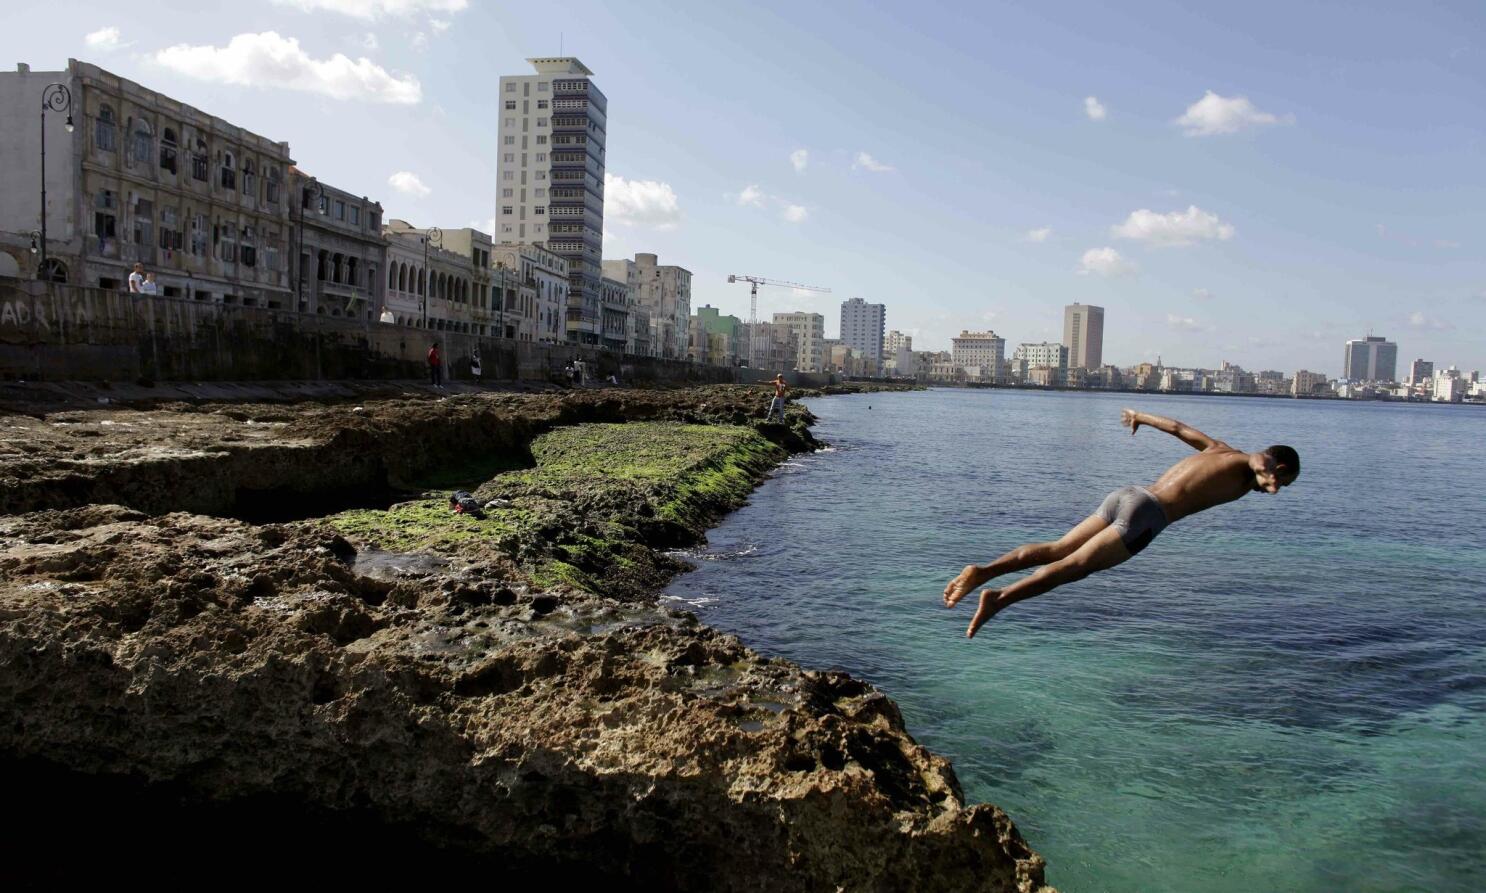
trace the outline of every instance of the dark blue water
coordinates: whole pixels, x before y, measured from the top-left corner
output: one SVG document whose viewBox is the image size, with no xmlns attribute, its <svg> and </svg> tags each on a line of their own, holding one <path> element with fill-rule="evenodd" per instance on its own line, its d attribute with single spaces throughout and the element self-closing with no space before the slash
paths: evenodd
<svg viewBox="0 0 1486 893">
<path fill-rule="evenodd" d="M 1486 411 L 1476 408 L 1250 399 L 945 390 L 826 398 L 809 403 L 834 450 L 794 459 L 712 534 L 697 571 L 677 579 L 667 592 L 762 652 L 860 675 L 894 695 L 917 739 L 953 760 L 969 799 L 1004 806 L 1049 865 L 1049 881 L 1065 891 L 1477 891 L 1486 887 Z M 1302 477 L 1279 495 L 1256 494 L 1175 524 L 1126 565 L 1003 611 L 972 642 L 962 638 L 971 604 L 947 612 L 939 602 L 944 585 L 967 562 L 983 563 L 1024 542 L 1054 539 L 1094 510 L 1107 492 L 1127 483 L 1148 484 L 1189 449 L 1168 435 L 1144 429 L 1133 438 L 1118 423 L 1120 407 L 1130 405 L 1186 421 L 1243 449 L 1288 442 L 1302 453 Z"/>
</svg>

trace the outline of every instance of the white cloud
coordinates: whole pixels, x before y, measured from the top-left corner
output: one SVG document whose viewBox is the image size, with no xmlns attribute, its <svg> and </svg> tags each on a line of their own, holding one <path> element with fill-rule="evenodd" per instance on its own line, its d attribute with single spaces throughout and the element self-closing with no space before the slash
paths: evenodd
<svg viewBox="0 0 1486 893">
<path fill-rule="evenodd" d="M 654 180 L 632 180 L 605 173 L 605 204 L 606 218 L 620 224 L 648 226 L 663 230 L 675 228 L 682 216 L 677 197 L 670 184 Z"/>
<path fill-rule="evenodd" d="M 1089 96 L 1084 99 L 1084 108 L 1088 118 L 1095 121 L 1103 121 L 1107 116 L 1107 109 L 1095 96 Z"/>
<path fill-rule="evenodd" d="M 1242 96 L 1225 98 L 1208 89 L 1203 98 L 1190 105 L 1174 123 L 1182 127 L 1186 136 L 1206 136 L 1233 133 L 1250 126 L 1265 126 L 1281 123 L 1293 123 L 1293 116 L 1287 116 L 1283 119 L 1273 114 L 1259 111 L 1247 98 Z"/>
<path fill-rule="evenodd" d="M 787 204 L 784 209 L 782 215 L 785 220 L 791 223 L 802 223 L 808 218 L 808 209 L 802 205 L 792 204 Z"/>
<path fill-rule="evenodd" d="M 981 313 L 980 317 L 983 322 L 992 323 L 999 317 L 999 312 L 995 310 L 988 310 Z"/>
<path fill-rule="evenodd" d="M 1132 212 L 1124 223 L 1111 229 L 1114 236 L 1145 242 L 1158 247 L 1189 245 L 1200 240 L 1228 240 L 1234 235 L 1234 228 L 1229 224 L 1223 222 L 1215 215 L 1192 205 L 1187 210 L 1162 214 L 1146 209 L 1142 209 Z"/>
<path fill-rule="evenodd" d="M 889 172 L 895 169 L 891 166 L 880 162 L 864 151 L 859 151 L 852 165 L 853 169 L 863 169 L 873 172 Z"/>
<path fill-rule="evenodd" d="M 117 27 L 108 26 L 87 34 L 84 38 L 85 45 L 91 49 L 103 51 L 111 51 L 126 45 L 120 41 L 121 33 Z"/>
<path fill-rule="evenodd" d="M 410 45 L 415 51 L 422 52 L 428 48 L 429 40 L 428 36 L 425 32 L 419 31 L 413 35 Z"/>
<path fill-rule="evenodd" d="M 436 34 L 441 34 L 448 30 L 451 25 L 450 20 L 431 18 L 428 23 L 432 31 Z"/>
<path fill-rule="evenodd" d="M 452 13 L 462 11 L 468 7 L 468 0 L 271 0 L 275 5 L 294 7 L 306 12 L 324 11 L 337 13 L 364 20 L 375 20 L 387 18 L 406 18 L 425 13 Z"/>
<path fill-rule="evenodd" d="M 1042 228 L 1034 229 L 1027 232 L 1024 237 L 1026 241 L 1034 243 L 1045 243 L 1052 233 L 1052 227 L 1044 227 Z"/>
<path fill-rule="evenodd" d="M 803 173 L 808 165 L 808 150 L 803 148 L 799 148 L 790 153 L 790 161 L 796 173 Z"/>
<path fill-rule="evenodd" d="M 234 36 L 225 47 L 178 45 L 157 52 L 153 58 L 157 64 L 183 75 L 205 81 L 245 86 L 272 87 L 316 93 L 339 99 L 351 99 L 400 104 L 417 104 L 421 99 L 421 87 L 416 77 L 394 75 L 364 57 L 354 61 L 339 52 L 324 60 L 313 59 L 301 49 L 298 40 L 270 31 L 256 34 L 247 33 Z"/>
<path fill-rule="evenodd" d="M 1415 328 L 1442 331 L 1452 328 L 1449 323 L 1427 316 L 1424 312 L 1416 311 L 1409 316 L 1409 325 Z"/>
<path fill-rule="evenodd" d="M 400 171 L 395 173 L 388 178 L 388 184 L 394 189 L 406 195 L 418 198 L 423 198 L 431 194 L 431 189 L 425 185 L 417 175 L 408 171 Z"/>
<path fill-rule="evenodd" d="M 1173 314 L 1167 314 L 1167 323 L 1169 327 L 1175 330 L 1185 332 L 1199 332 L 1208 331 L 1207 327 L 1201 324 L 1191 317 L 1183 317 Z"/>
<path fill-rule="evenodd" d="M 1205 288 L 1196 288 L 1191 293 L 1192 297 L 1196 299 L 1205 301 L 1210 300 L 1214 297 L 1213 293 L 1209 290 Z"/>
<path fill-rule="evenodd" d="M 1111 247 L 1090 249 L 1083 254 L 1080 263 L 1079 275 L 1094 274 L 1109 277 L 1134 274 L 1137 270 L 1136 266 L 1120 255 L 1118 251 Z"/>
<path fill-rule="evenodd" d="M 367 32 L 362 39 L 361 44 L 363 48 L 369 51 L 375 51 L 379 49 L 379 42 L 375 33 Z"/>
<path fill-rule="evenodd" d="M 766 196 L 757 185 L 749 185 L 744 188 L 735 198 L 736 203 L 741 206 L 764 207 Z"/>
</svg>

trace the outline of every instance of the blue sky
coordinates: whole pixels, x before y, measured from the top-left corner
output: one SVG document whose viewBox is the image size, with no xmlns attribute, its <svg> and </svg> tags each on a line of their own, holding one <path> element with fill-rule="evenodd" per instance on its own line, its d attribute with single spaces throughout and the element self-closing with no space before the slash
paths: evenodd
<svg viewBox="0 0 1486 893">
<path fill-rule="evenodd" d="M 28 4 L 6 12 L 6 60 L 48 70 L 80 57 L 290 145 L 299 164 L 322 179 L 381 200 L 389 215 L 447 227 L 489 222 L 495 208 L 496 77 L 529 70 L 525 57 L 565 52 L 584 60 L 609 98 L 609 174 L 606 258 L 651 251 L 694 272 L 694 299 L 746 317 L 747 289 L 726 283 L 727 273 L 745 273 L 832 287 L 830 296 L 766 289 L 760 313 L 794 308 L 824 312 L 834 333 L 839 302 L 852 295 L 887 304 L 887 326 L 915 333 L 915 348 L 943 348 L 960 328 L 993 328 L 1013 344 L 1061 337 L 1061 306 L 1076 300 L 1106 306 L 1105 360 L 1127 365 L 1159 354 L 1170 364 L 1340 371 L 1343 340 L 1372 331 L 1398 341 L 1401 356 L 1486 369 L 1486 3 L 1177 3 L 875 4 L 826 2 L 497 4 L 486 0 L 238 0 L 230 17 L 201 2 Z"/>
</svg>

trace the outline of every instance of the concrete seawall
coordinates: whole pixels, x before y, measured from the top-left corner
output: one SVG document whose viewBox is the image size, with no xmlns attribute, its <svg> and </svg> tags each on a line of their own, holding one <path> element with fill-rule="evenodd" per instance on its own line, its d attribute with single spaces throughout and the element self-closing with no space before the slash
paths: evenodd
<svg viewBox="0 0 1486 893">
<path fill-rule="evenodd" d="M 221 304 L 15 279 L 0 279 L 0 380 L 55 381 L 239 381 L 417 379 L 426 376 L 425 356 L 432 339 L 441 342 L 450 378 L 469 379 L 471 354 L 479 348 L 484 379 L 544 381 L 559 377 L 569 361 L 584 360 L 591 378 L 617 375 L 622 382 L 723 383 L 734 381 L 734 370 L 675 360 L 639 357 L 574 345 L 549 345 L 260 307 Z"/>
</svg>

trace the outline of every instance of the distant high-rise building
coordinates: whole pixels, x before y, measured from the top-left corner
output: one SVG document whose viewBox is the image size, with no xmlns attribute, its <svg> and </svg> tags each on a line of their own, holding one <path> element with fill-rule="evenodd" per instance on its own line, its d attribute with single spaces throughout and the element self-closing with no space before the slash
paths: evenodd
<svg viewBox="0 0 1486 893">
<path fill-rule="evenodd" d="M 575 57 L 528 58 L 536 74 L 504 76 L 499 79 L 496 242 L 509 244 L 534 243 L 545 247 L 568 262 L 569 280 L 566 331 L 568 340 L 588 344 L 600 344 L 603 334 L 601 275 L 607 101 L 603 94 L 589 79 L 593 73 Z"/>
<path fill-rule="evenodd" d="M 798 351 L 795 369 L 808 372 L 818 372 L 823 370 L 824 317 L 822 314 L 802 312 L 773 313 L 773 325 L 786 327 L 795 334 Z"/>
<path fill-rule="evenodd" d="M 979 369 L 979 379 L 986 381 L 1002 381 L 1005 362 L 1005 339 L 993 331 L 973 332 L 963 329 L 959 336 L 952 339 L 951 357 L 954 364 L 961 369 Z"/>
<path fill-rule="evenodd" d="M 869 304 L 860 298 L 853 298 L 841 304 L 840 331 L 840 340 L 848 346 L 860 352 L 865 361 L 875 367 L 882 361 L 885 326 L 885 304 Z"/>
<path fill-rule="evenodd" d="M 1416 358 L 1411 365 L 1408 385 L 1419 385 L 1431 381 L 1434 374 L 1434 362 Z"/>
<path fill-rule="evenodd" d="M 1363 382 L 1372 381 L 1396 381 L 1397 344 L 1386 339 L 1369 335 L 1364 339 L 1352 339 L 1345 343 L 1343 379 L 1347 381 Z"/>
<path fill-rule="evenodd" d="M 1063 344 L 1068 350 L 1068 368 L 1098 369 L 1102 364 L 1102 344 L 1104 308 L 1076 303 L 1065 307 Z"/>
<path fill-rule="evenodd" d="M 1295 373 L 1292 382 L 1292 395 L 1297 396 L 1308 396 L 1326 394 L 1328 387 L 1328 381 L 1325 374 L 1312 372 L 1305 370 L 1300 370 Z"/>
<path fill-rule="evenodd" d="M 1014 375 L 1025 381 L 1031 369 L 1046 368 L 1056 370 L 1066 370 L 1069 365 L 1070 350 L 1067 346 L 1054 342 L 1043 342 L 1039 343 L 1022 343 L 1015 350 L 1011 363 Z"/>
</svg>

